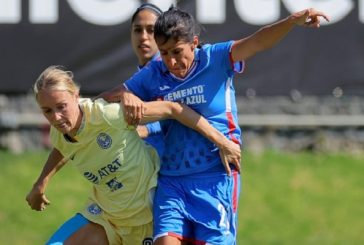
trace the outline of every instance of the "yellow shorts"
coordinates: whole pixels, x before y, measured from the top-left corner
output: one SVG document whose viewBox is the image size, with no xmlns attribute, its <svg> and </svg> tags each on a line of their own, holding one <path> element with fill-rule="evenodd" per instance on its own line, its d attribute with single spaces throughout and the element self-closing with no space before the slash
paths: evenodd
<svg viewBox="0 0 364 245">
<path fill-rule="evenodd" d="M 153 245 L 153 222 L 151 221 L 145 224 L 134 226 L 116 226 L 110 222 L 107 216 L 102 212 L 98 215 L 92 215 L 88 212 L 81 212 L 82 215 L 90 221 L 96 223 L 100 225 L 105 229 L 108 240 L 110 245 Z M 98 212 L 99 207 L 95 204 L 92 204 L 95 212 Z"/>
<path fill-rule="evenodd" d="M 151 222 L 147 224 L 138 226 L 129 226 L 115 227 L 107 221 L 101 219 L 93 222 L 97 223 L 104 227 L 107 235 L 108 239 L 110 245 L 153 245 L 153 223 Z"/>
</svg>

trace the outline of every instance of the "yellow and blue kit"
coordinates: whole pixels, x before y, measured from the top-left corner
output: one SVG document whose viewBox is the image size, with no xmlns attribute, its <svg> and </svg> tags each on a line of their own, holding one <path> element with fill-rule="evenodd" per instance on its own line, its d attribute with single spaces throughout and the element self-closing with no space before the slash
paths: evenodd
<svg viewBox="0 0 364 245">
<path fill-rule="evenodd" d="M 151 239 L 152 233 L 152 212 L 150 192 L 154 189 L 157 183 L 157 174 L 159 170 L 159 159 L 156 151 L 141 140 L 134 127 L 130 126 L 124 121 L 122 107 L 117 103 L 108 103 L 101 98 L 94 102 L 90 99 L 80 99 L 79 105 L 83 113 L 83 117 L 81 127 L 74 138 L 77 142 L 72 142 L 52 126 L 50 136 L 52 145 L 61 152 L 68 162 L 76 168 L 84 178 L 92 184 L 92 189 L 87 203 L 80 214 L 89 221 L 100 224 L 105 228 L 110 244 L 118 244 L 122 240 L 124 244 L 142 244 L 143 239 Z M 142 233 L 138 232 L 138 227 L 142 229 Z"/>
</svg>

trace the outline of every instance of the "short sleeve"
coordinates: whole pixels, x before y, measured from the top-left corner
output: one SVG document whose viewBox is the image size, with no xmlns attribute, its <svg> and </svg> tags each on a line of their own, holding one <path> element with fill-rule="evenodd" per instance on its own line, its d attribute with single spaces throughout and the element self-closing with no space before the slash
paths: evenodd
<svg viewBox="0 0 364 245">
<path fill-rule="evenodd" d="M 109 125 L 115 128 L 123 129 L 130 128 L 124 119 L 123 111 L 121 106 L 120 103 L 109 103 L 102 99 L 99 99 L 94 102 L 94 113 L 95 117 L 94 120 L 97 120 L 97 117 L 103 118 Z"/>
<path fill-rule="evenodd" d="M 234 41 L 227 41 L 229 42 L 224 42 L 215 44 L 211 46 L 211 54 L 210 54 L 214 61 L 219 62 L 221 62 L 218 65 L 224 68 L 230 72 L 236 72 L 240 73 L 243 72 L 244 68 L 244 61 L 233 62 L 231 52 Z"/>
<path fill-rule="evenodd" d="M 125 88 L 130 91 L 144 101 L 150 101 L 151 99 L 150 86 L 147 86 L 151 84 L 152 84 L 153 76 L 152 71 L 153 69 L 148 65 L 143 68 L 136 73 L 129 79 L 124 83 Z"/>
</svg>

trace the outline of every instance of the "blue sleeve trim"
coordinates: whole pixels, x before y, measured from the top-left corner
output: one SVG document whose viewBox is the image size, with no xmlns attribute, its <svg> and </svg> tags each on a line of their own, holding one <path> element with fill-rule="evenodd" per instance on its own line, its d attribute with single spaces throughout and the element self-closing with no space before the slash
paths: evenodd
<svg viewBox="0 0 364 245">
<path fill-rule="evenodd" d="M 243 72 L 245 68 L 245 61 L 240 61 L 234 62 L 232 58 L 232 48 L 234 44 L 234 42 L 231 42 L 230 45 L 229 52 L 229 56 L 230 62 L 232 66 L 233 71 L 239 73 L 243 73 Z"/>
<path fill-rule="evenodd" d="M 157 134 L 161 132 L 161 127 L 159 122 L 152 122 L 154 123 L 149 123 L 145 125 L 148 131 L 149 135 L 152 135 Z"/>
</svg>

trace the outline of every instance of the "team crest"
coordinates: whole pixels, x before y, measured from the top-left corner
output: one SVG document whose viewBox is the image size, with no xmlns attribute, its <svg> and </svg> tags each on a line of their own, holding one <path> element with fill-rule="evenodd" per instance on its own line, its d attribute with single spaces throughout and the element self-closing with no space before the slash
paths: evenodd
<svg viewBox="0 0 364 245">
<path fill-rule="evenodd" d="M 100 207 L 95 203 L 94 203 L 90 205 L 87 209 L 89 213 L 95 215 L 99 215 L 102 211 Z"/>
<path fill-rule="evenodd" d="M 146 238 L 144 239 L 142 244 L 145 245 L 153 245 L 153 239 L 151 238 Z"/>
<path fill-rule="evenodd" d="M 112 139 L 108 134 L 104 133 L 100 133 L 97 137 L 97 142 L 99 146 L 103 149 L 106 149 L 110 147 L 112 143 Z"/>
</svg>

